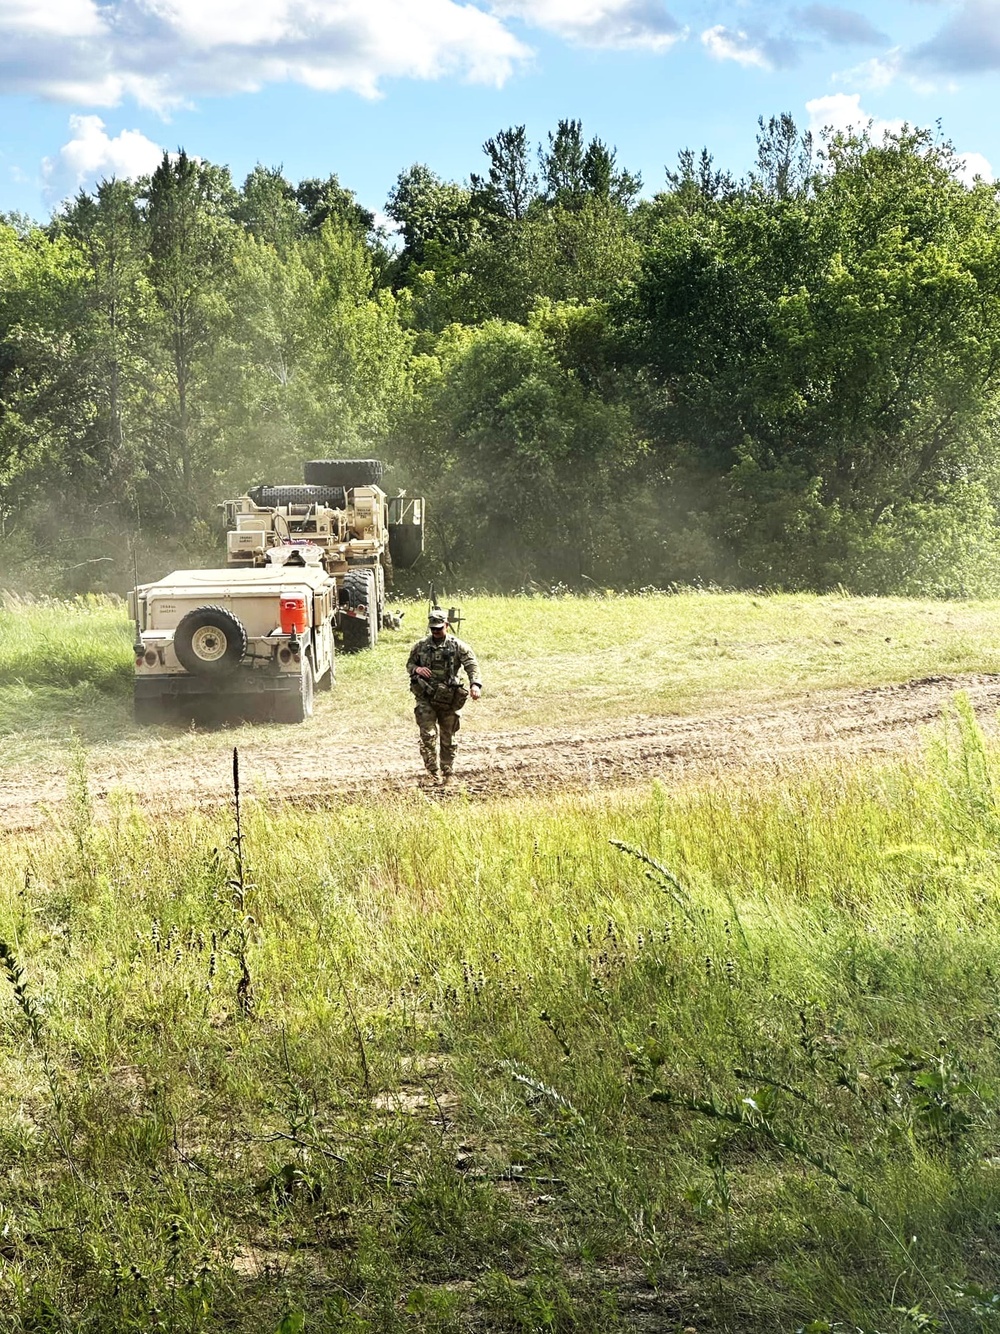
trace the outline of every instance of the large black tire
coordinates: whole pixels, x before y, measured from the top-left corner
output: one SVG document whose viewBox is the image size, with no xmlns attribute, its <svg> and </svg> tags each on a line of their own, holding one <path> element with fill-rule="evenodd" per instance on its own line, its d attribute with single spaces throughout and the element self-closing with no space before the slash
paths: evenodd
<svg viewBox="0 0 1000 1334">
<path fill-rule="evenodd" d="M 369 623 L 367 619 L 361 618 L 344 617 L 341 622 L 343 643 L 343 652 L 348 653 L 355 653 L 372 647 L 369 632 Z"/>
<path fill-rule="evenodd" d="M 248 644 L 246 630 L 236 616 L 220 606 L 203 606 L 188 612 L 179 622 L 174 635 L 174 649 L 178 660 L 185 670 L 194 675 L 217 677 L 225 676 L 235 670 L 246 654 Z"/>
<path fill-rule="evenodd" d="M 327 459 L 306 462 L 304 466 L 304 478 L 306 483 L 323 486 L 342 486 L 347 488 L 376 485 L 381 481 L 385 471 L 385 466 L 380 460 L 363 460 Z"/>
<path fill-rule="evenodd" d="M 375 647 L 378 637 L 379 619 L 375 576 L 373 570 L 366 568 L 355 568 L 347 571 L 342 582 L 340 593 L 341 605 L 351 608 L 365 608 L 365 616 L 341 616 L 340 620 L 343 638 L 343 647 L 347 653 Z"/>
<path fill-rule="evenodd" d="M 314 673 L 311 661 L 307 654 L 302 654 L 301 670 L 296 689 L 276 695 L 274 699 L 273 714 L 276 722 L 285 723 L 301 723 L 313 715 L 315 684 Z"/>
<path fill-rule="evenodd" d="M 346 507 L 346 492 L 343 485 L 261 485 L 251 489 L 247 493 L 253 504 L 261 508 L 275 508 L 291 505 L 314 505 L 341 510 Z"/>
</svg>

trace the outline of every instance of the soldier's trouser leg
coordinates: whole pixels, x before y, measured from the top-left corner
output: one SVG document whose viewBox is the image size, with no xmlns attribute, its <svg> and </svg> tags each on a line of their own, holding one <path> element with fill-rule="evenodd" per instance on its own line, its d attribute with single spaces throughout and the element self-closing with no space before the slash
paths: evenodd
<svg viewBox="0 0 1000 1334">
<path fill-rule="evenodd" d="M 419 749 L 425 768 L 433 775 L 438 774 L 438 719 L 436 711 L 431 704 L 422 702 L 415 705 L 414 714 L 419 730 Z"/>
<path fill-rule="evenodd" d="M 455 712 L 449 710 L 440 712 L 437 717 L 440 733 L 440 764 L 442 774 L 447 775 L 452 774 L 457 746 L 457 736 L 460 726 L 460 716 Z"/>
</svg>

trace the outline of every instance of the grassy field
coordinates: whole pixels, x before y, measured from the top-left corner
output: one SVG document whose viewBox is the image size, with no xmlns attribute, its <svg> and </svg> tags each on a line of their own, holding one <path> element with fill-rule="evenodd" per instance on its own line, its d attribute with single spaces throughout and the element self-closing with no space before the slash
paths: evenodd
<svg viewBox="0 0 1000 1334">
<path fill-rule="evenodd" d="M 0 691 L 26 691 L 66 752 L 71 798 L 61 827 L 0 842 L 0 1167 L 0 1330 L 31 1331 L 657 1331 L 892 1334 L 1000 1329 L 999 755 L 987 748 L 959 698 L 923 761 L 813 770 L 771 781 L 490 803 L 413 797 L 301 811 L 257 795 L 225 813 L 152 821 L 122 798 L 95 824 L 79 736 L 99 746 L 136 744 L 122 727 L 128 678 L 116 643 L 118 607 L 9 608 L 0 627 Z M 504 723 L 553 717 L 569 685 L 594 684 L 572 716 L 682 710 L 933 673 L 995 670 L 994 607 L 696 595 L 683 598 L 477 601 L 467 627 L 495 691 L 507 690 Z M 344 661 L 340 691 L 366 688 L 375 718 L 392 717 L 403 643 L 388 643 L 373 656 Z M 74 693 L 47 664 L 62 652 L 64 665 L 101 656 L 100 680 L 80 672 L 99 719 L 72 739 Z M 8 742 L 30 750 L 7 695 Z M 53 623 L 61 630 L 40 648 L 31 636 Z M 240 729 L 204 741 L 231 749 Z"/>
<path fill-rule="evenodd" d="M 474 729 L 597 721 L 641 715 L 684 714 L 775 700 L 817 690 L 865 686 L 935 675 L 1000 671 L 1000 602 L 929 603 L 903 600 L 691 592 L 677 595 L 577 598 L 464 598 L 465 622 L 461 630 L 482 660 L 489 704 L 466 715 L 465 726 Z M 78 741 L 93 749 L 142 750 L 151 732 L 131 724 L 131 629 L 123 603 L 110 598 L 81 599 L 73 603 L 22 602 L 8 595 L 0 604 L 0 736 L 8 762 L 67 764 Z M 423 605 L 410 604 L 403 631 L 384 634 L 374 654 L 339 658 L 337 691 L 317 701 L 318 715 L 349 712 L 360 739 L 411 722 L 403 668 L 410 644 L 424 632 Z M 209 733 L 198 739 L 205 755 L 218 754 L 256 728 L 248 723 L 224 735 Z M 154 729 L 156 744 L 192 746 L 183 726 Z"/>
</svg>

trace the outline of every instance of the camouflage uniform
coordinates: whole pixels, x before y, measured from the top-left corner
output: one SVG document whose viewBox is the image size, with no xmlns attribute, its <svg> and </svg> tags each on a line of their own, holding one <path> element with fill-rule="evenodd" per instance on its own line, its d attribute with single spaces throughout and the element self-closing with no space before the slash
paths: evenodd
<svg viewBox="0 0 1000 1334">
<path fill-rule="evenodd" d="M 447 633 L 443 640 L 436 642 L 431 634 L 414 644 L 407 661 L 407 670 L 410 676 L 410 689 L 416 700 L 414 713 L 420 733 L 419 742 L 420 753 L 428 773 L 435 776 L 439 773 L 438 743 L 440 735 L 440 774 L 447 778 L 452 774 L 460 724 L 459 714 L 450 703 L 440 703 L 427 698 L 427 693 L 440 686 L 458 685 L 459 668 L 465 668 L 471 686 L 482 686 L 475 655 L 469 645 Z M 413 674 L 418 667 L 428 667 L 433 675 L 429 681 Z"/>
</svg>

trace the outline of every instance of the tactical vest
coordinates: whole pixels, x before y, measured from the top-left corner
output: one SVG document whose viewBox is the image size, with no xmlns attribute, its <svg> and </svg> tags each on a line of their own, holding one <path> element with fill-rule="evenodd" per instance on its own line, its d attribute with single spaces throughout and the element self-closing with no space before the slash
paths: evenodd
<svg viewBox="0 0 1000 1334">
<path fill-rule="evenodd" d="M 458 680 L 459 660 L 457 648 L 453 639 L 449 637 L 439 645 L 430 638 L 420 652 L 421 665 L 427 666 L 431 671 L 435 681 L 450 684 Z"/>
<path fill-rule="evenodd" d="M 411 690 L 419 699 L 457 711 L 462 708 L 468 697 L 468 691 L 459 681 L 460 658 L 456 642 L 450 637 L 439 644 L 429 636 L 420 646 L 417 656 L 418 665 L 426 667 L 431 671 L 431 679 L 427 680 L 414 676 L 411 680 Z"/>
</svg>

